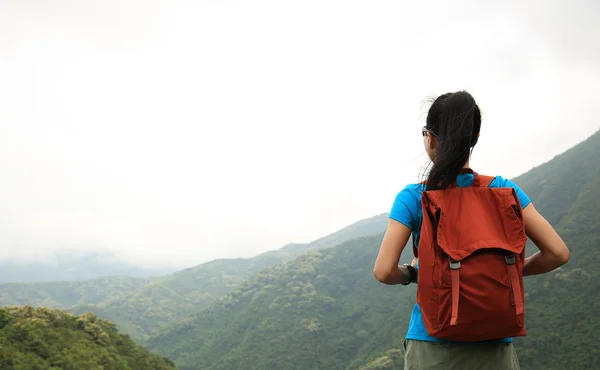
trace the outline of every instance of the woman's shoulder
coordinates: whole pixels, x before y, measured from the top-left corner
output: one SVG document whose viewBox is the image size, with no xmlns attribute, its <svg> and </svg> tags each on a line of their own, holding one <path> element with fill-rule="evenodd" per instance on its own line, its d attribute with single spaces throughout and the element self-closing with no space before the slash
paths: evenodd
<svg viewBox="0 0 600 370">
<path fill-rule="evenodd" d="M 397 194 L 396 198 L 400 198 L 406 200 L 411 200 L 420 202 L 421 197 L 426 188 L 426 185 L 422 183 L 409 183 L 404 186 Z"/>
<path fill-rule="evenodd" d="M 405 186 L 402 190 L 403 191 L 410 192 L 419 193 L 419 194 L 423 192 L 426 186 L 425 183 L 410 183 L 406 185 Z"/>
<path fill-rule="evenodd" d="M 394 219 L 399 222 L 407 226 L 409 229 L 414 231 L 419 219 L 421 195 L 425 186 L 424 184 L 412 183 L 404 186 L 397 194 L 392 206 L 390 213 L 390 218 Z"/>
<path fill-rule="evenodd" d="M 518 196 L 522 208 L 524 208 L 531 203 L 530 199 L 524 191 L 513 181 L 509 179 L 499 175 L 494 177 L 489 186 L 492 188 L 513 188 Z"/>
<path fill-rule="evenodd" d="M 492 178 L 493 178 L 490 184 L 490 187 L 499 188 L 505 188 L 507 187 L 518 188 L 518 186 L 516 183 L 509 179 L 500 175 L 495 175 L 497 176 L 488 176 Z"/>
</svg>

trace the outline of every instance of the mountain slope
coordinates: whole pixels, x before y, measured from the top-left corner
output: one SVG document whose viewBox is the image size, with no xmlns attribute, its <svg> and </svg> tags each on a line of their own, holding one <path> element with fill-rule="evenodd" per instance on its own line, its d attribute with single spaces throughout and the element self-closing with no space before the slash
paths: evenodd
<svg viewBox="0 0 600 370">
<path fill-rule="evenodd" d="M 276 266 L 260 274 L 208 308 L 177 324 L 149 341 L 150 348 L 171 358 L 182 369 L 239 369 L 243 368 L 286 369 L 325 368 L 329 369 L 390 368 L 399 362 L 398 355 L 415 299 L 415 286 L 385 286 L 374 281 L 372 270 L 381 237 L 355 239 L 332 249 L 309 253 L 292 262 Z M 515 338 L 522 369 L 577 369 L 600 368 L 600 351 L 596 345 L 600 337 L 600 284 L 595 277 L 600 257 L 600 178 L 600 131 L 577 146 L 514 180 L 532 199 L 536 207 L 559 231 L 571 249 L 571 262 L 552 273 L 526 278 L 526 323 L 529 335 L 524 338 Z M 411 258 L 411 251 L 408 247 L 402 257 L 405 262 Z"/>
<path fill-rule="evenodd" d="M 175 369 L 172 362 L 147 351 L 127 337 L 117 332 L 113 324 L 90 315 L 76 317 L 62 311 L 26 306 L 0 308 L 0 368 L 5 369 L 111 369 Z"/>
<path fill-rule="evenodd" d="M 12 283 L 0 284 L 0 306 L 13 306 L 23 305 L 40 306 L 50 308 L 64 308 L 83 303 L 95 304 L 101 302 L 114 296 L 135 291 L 140 289 L 150 281 L 150 279 L 122 277 L 108 277 L 82 281 L 58 282 L 30 283 Z"/>
<path fill-rule="evenodd" d="M 600 130 L 579 144 L 563 153 L 556 156 L 551 160 L 514 179 L 536 203 L 536 208 L 543 209 L 544 216 L 556 226 L 571 210 L 572 205 L 580 195 L 582 189 L 595 181 L 600 167 L 599 149 L 600 145 Z"/>
<path fill-rule="evenodd" d="M 250 368 L 273 369 L 303 369 L 312 368 L 334 369 L 343 368 L 382 326 L 391 324 L 387 319 L 389 307 L 401 307 L 405 311 L 410 310 L 410 301 L 398 299 L 393 288 L 378 283 L 372 278 L 372 264 L 382 239 L 381 235 L 355 239 L 334 248 L 308 252 L 292 262 L 280 264 L 261 272 L 207 309 L 181 322 L 173 329 L 153 339 L 148 346 L 175 358 L 179 369 L 231 369 Z M 406 329 L 406 323 L 396 321 L 398 330 Z"/>
<path fill-rule="evenodd" d="M 525 278 L 528 337 L 516 339 L 517 349 L 522 363 L 528 365 L 523 369 L 583 369 L 600 368 L 600 349 L 595 345 L 600 339 L 600 301 L 597 269 L 600 264 L 600 182 L 600 131 L 583 142 L 552 160 L 515 179 L 531 196 L 536 207 L 555 227 L 564 239 L 571 252 L 570 262 L 553 273 Z"/>
<path fill-rule="evenodd" d="M 244 281 L 263 269 L 283 262 L 292 260 L 305 251 L 327 248 L 358 236 L 381 233 L 387 226 L 387 212 L 379 215 L 359 221 L 323 238 L 307 244 L 291 244 L 277 250 L 264 253 L 252 258 L 222 259 L 209 262 L 159 278 L 121 280 L 118 284 L 106 283 L 107 279 L 68 283 L 20 284 L 0 285 L 0 305 L 27 305 L 67 308 L 74 313 L 94 312 L 98 316 L 116 323 L 119 329 L 138 340 L 142 340 L 173 322 L 205 308 L 216 299 L 225 295 Z"/>
</svg>

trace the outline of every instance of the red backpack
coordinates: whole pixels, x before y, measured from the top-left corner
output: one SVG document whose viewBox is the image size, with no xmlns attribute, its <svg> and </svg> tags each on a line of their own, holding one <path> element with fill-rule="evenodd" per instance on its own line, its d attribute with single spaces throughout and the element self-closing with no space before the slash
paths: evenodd
<svg viewBox="0 0 600 370">
<path fill-rule="evenodd" d="M 522 273 L 527 237 L 525 233 L 522 209 L 514 188 L 489 188 L 493 177 L 481 176 L 469 169 L 461 171 L 474 174 L 473 186 L 459 188 L 454 184 L 443 190 L 424 191 L 421 202 L 423 217 L 418 248 L 413 251 L 419 259 L 419 274 L 417 288 L 417 302 L 420 307 L 426 329 L 431 336 L 452 341 L 470 342 L 527 335 L 524 324 L 524 291 Z"/>
</svg>

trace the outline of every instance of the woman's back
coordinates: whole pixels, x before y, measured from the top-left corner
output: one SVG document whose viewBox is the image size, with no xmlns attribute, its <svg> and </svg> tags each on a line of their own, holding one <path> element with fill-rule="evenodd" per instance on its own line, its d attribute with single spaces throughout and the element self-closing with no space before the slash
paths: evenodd
<svg viewBox="0 0 600 370">
<path fill-rule="evenodd" d="M 469 160 L 472 149 L 478 141 L 481 119 L 479 108 L 472 97 L 466 92 L 444 94 L 436 99 L 428 112 L 427 125 L 423 128 L 424 146 L 433 164 L 426 181 L 407 185 L 398 194 L 393 202 L 388 229 L 384 237 L 374 270 L 375 278 L 386 284 L 403 284 L 418 283 L 418 276 L 426 272 L 428 279 L 422 281 L 422 289 L 430 296 L 437 294 L 431 286 L 450 285 L 462 286 L 464 290 L 454 289 L 450 295 L 458 302 L 471 299 L 466 295 L 464 285 L 460 283 L 459 275 L 465 277 L 465 269 L 459 274 L 460 262 L 453 268 L 451 263 L 446 276 L 452 275 L 452 282 L 444 282 L 429 279 L 434 262 L 430 254 L 421 265 L 427 270 L 419 271 L 419 261 L 415 257 L 411 265 L 398 266 L 400 255 L 412 233 L 414 246 L 416 254 L 421 241 L 423 218 L 422 196 L 425 191 L 443 191 L 455 185 L 460 188 L 471 187 L 475 178 L 473 173 L 461 173 L 469 170 Z M 426 309 L 430 316 L 424 319 L 422 309 L 417 302 L 414 306 L 405 342 L 405 369 L 454 369 L 487 368 L 518 369 L 518 362 L 510 337 L 493 338 L 489 340 L 466 343 L 439 338 L 433 335 L 431 320 L 437 314 L 436 309 L 444 310 L 441 305 L 450 305 L 449 299 L 434 302 L 428 299 Z M 489 183 L 489 188 L 512 188 L 523 211 L 518 213 L 522 219 L 520 232 L 522 236 L 514 250 L 523 250 L 518 270 L 512 270 L 511 276 L 531 275 L 550 271 L 567 262 L 570 253 L 562 240 L 548 223 L 535 209 L 528 196 L 514 183 L 500 176 L 496 176 Z M 541 251 L 528 258 L 524 258 L 524 244 L 526 234 Z M 452 305 L 452 325 L 457 325 L 457 320 L 469 320 L 468 313 L 460 317 L 459 303 Z M 424 233 L 425 244 L 439 247 L 433 239 L 430 231 Z M 511 291 L 519 290 L 522 285 L 511 285 Z M 459 232 L 445 226 L 445 233 Z M 488 205 L 488 212 L 495 212 L 495 208 Z M 453 241 L 466 240 L 458 235 Z M 518 295 L 512 294 L 512 305 Z M 425 225 L 431 227 L 429 217 Z M 471 198 L 469 202 L 478 202 Z"/>
<path fill-rule="evenodd" d="M 421 203 L 421 197 L 426 186 L 422 184 L 417 183 L 406 186 L 397 196 L 390 212 L 390 219 L 394 220 L 404 225 L 410 229 L 412 233 L 414 246 L 417 248 L 420 241 L 421 228 L 423 217 Z M 424 323 L 420 307 L 417 303 L 412 311 L 410 324 L 406 339 L 422 340 L 433 342 L 449 342 L 445 340 L 436 338 L 428 334 Z M 491 182 L 489 188 L 513 188 L 517 194 L 520 204 L 524 208 L 530 204 L 530 199 L 516 184 L 500 176 L 496 176 Z M 459 174 L 456 181 L 458 187 L 467 187 L 473 184 L 474 174 Z M 512 338 L 497 338 L 497 342 L 512 342 Z M 415 266 L 418 270 L 418 259 Z"/>
</svg>

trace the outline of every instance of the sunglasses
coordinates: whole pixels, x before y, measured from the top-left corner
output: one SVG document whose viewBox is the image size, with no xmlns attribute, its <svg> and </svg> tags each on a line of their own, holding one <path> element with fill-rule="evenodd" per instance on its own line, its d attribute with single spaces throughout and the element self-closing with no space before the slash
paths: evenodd
<svg viewBox="0 0 600 370">
<path fill-rule="evenodd" d="M 433 136 L 437 138 L 439 137 L 433 132 L 425 127 L 422 127 L 422 136 L 425 137 L 427 133 L 428 133 Z"/>
</svg>

